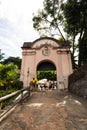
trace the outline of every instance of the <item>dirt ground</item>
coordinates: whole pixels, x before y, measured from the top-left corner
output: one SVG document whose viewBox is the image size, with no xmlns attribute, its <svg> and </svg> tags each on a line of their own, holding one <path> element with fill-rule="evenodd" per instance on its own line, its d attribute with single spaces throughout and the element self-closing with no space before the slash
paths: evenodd
<svg viewBox="0 0 87 130">
<path fill-rule="evenodd" d="M 13 112 L 0 124 L 0 130 L 87 130 L 87 99 L 81 98 L 83 97 L 78 97 L 69 93 L 65 91 L 61 91 L 53 90 L 54 91 L 40 92 L 33 92 L 27 101 L 26 101 L 21 105 L 19 104 Z"/>
</svg>

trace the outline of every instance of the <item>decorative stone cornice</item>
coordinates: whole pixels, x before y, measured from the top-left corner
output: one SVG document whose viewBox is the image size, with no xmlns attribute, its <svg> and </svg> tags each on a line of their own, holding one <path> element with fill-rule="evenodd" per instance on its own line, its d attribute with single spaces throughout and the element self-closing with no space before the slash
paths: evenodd
<svg viewBox="0 0 87 130">
<path fill-rule="evenodd" d="M 34 49 L 30 50 L 26 49 L 28 50 L 23 50 L 22 54 L 25 55 L 32 55 L 36 54 L 36 50 L 35 49 L 33 50 Z"/>
</svg>

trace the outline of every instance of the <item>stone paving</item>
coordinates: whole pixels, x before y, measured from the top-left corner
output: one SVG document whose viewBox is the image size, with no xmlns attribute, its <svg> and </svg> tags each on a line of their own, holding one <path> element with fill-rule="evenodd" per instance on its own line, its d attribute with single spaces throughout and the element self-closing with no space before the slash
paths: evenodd
<svg viewBox="0 0 87 130">
<path fill-rule="evenodd" d="M 55 91 L 40 92 L 36 92 L 32 93 L 28 100 L 26 101 L 21 105 L 19 104 L 13 112 L 5 119 L 3 121 L 0 125 L 0 130 L 87 130 L 87 99 L 81 98 L 83 97 L 78 97 L 69 93 L 65 91 L 61 91 L 53 90 Z"/>
</svg>

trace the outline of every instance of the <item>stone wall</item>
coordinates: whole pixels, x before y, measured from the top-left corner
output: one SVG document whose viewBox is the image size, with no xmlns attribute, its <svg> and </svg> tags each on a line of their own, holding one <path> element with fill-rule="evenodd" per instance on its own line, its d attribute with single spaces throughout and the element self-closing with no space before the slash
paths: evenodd
<svg viewBox="0 0 87 130">
<path fill-rule="evenodd" d="M 80 96 L 87 97 L 87 64 L 81 67 L 72 74 L 69 76 L 69 82 L 68 87 L 68 91 L 75 94 Z"/>
</svg>

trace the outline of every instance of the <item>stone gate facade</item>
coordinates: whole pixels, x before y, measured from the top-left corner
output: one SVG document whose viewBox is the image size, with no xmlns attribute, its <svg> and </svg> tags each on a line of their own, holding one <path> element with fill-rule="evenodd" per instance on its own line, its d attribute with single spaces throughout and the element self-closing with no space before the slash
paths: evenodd
<svg viewBox="0 0 87 130">
<path fill-rule="evenodd" d="M 56 69 L 57 75 L 57 83 L 58 89 L 62 89 L 62 87 L 67 87 L 68 81 L 68 77 L 72 72 L 71 54 L 70 50 L 70 46 L 68 42 L 64 42 L 64 41 L 61 42 L 53 38 L 49 37 L 42 37 L 44 38 L 40 38 L 32 42 L 24 42 L 24 43 L 22 47 L 22 61 L 21 70 L 21 74 L 20 78 L 22 82 L 23 80 L 24 87 L 26 87 L 30 84 L 29 83 L 33 77 L 36 78 L 37 76 L 37 69 L 40 64 L 41 63 L 48 62 L 54 65 Z"/>
</svg>

